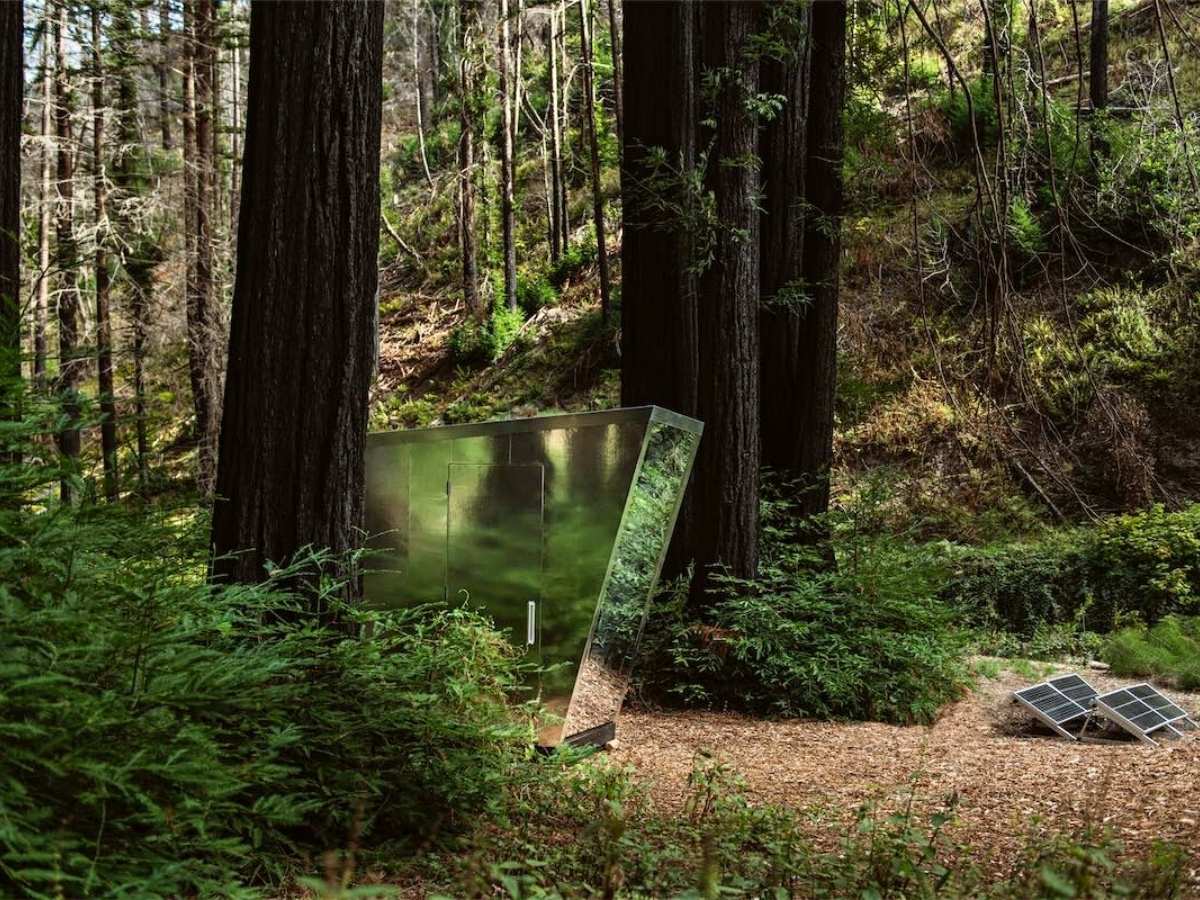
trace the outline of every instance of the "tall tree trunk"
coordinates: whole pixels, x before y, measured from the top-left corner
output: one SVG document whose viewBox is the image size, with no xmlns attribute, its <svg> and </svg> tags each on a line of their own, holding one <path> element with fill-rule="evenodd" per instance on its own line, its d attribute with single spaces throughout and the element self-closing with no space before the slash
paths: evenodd
<svg viewBox="0 0 1200 900">
<path fill-rule="evenodd" d="M 19 416 L 21 380 L 21 328 L 20 249 L 21 219 L 20 212 L 21 126 L 23 107 L 23 2 L 0 3 L 0 418 L 10 419 Z M 14 454 L 4 447 L 3 458 L 11 459 Z"/>
<path fill-rule="evenodd" d="M 52 14 L 50 4 L 46 3 L 43 13 L 42 68 L 42 92 L 40 168 L 38 283 L 34 312 L 33 335 L 33 373 L 35 386 L 43 390 L 46 385 L 47 332 L 50 287 L 51 247 L 51 214 L 54 188 L 51 177 L 53 88 L 53 66 L 51 55 Z"/>
<path fill-rule="evenodd" d="M 55 267 L 59 275 L 57 306 L 59 337 L 59 369 L 56 385 L 65 421 L 57 436 L 59 452 L 73 465 L 80 453 L 80 403 L 77 390 L 80 372 L 78 345 L 78 320 L 80 299 L 78 283 L 78 248 L 74 232 L 74 154 L 71 110 L 73 99 L 66 58 L 67 5 L 63 2 L 54 21 L 53 36 L 55 47 L 55 95 L 54 109 L 57 167 L 56 246 Z M 73 490 L 70 478 L 64 478 L 61 485 L 61 496 L 64 503 L 72 502 Z"/>
<path fill-rule="evenodd" d="M 567 160 L 570 154 L 569 137 L 570 114 L 569 107 L 570 68 L 566 50 L 566 18 L 567 4 L 566 0 L 561 0 L 558 7 L 557 28 L 552 33 L 557 42 L 557 56 L 560 81 L 558 94 L 560 119 L 558 124 L 559 140 L 559 188 L 560 226 L 561 232 L 560 239 L 563 253 L 568 250 L 570 243 L 570 220 Z"/>
<path fill-rule="evenodd" d="M 704 15 L 704 58 L 707 71 L 723 73 L 714 99 L 715 141 L 705 180 L 715 199 L 716 236 L 713 260 L 702 276 L 699 309 L 699 411 L 706 433 L 699 452 L 695 485 L 695 541 L 696 565 L 691 602 L 702 615 L 711 602 L 711 576 L 719 571 L 742 579 L 756 576 L 758 559 L 758 473 L 760 460 L 759 391 L 759 219 L 756 207 L 759 180 L 757 168 L 757 119 L 748 102 L 758 93 L 758 65 L 751 46 L 761 15 L 761 4 L 735 1 L 707 3 Z"/>
<path fill-rule="evenodd" d="M 202 497 L 211 496 L 216 475 L 215 452 L 219 424 L 214 393 L 215 343 L 213 306 L 213 246 L 211 228 L 211 207 L 215 188 L 214 169 L 212 89 L 215 57 L 213 0 L 192 0 L 193 20 L 192 50 L 193 64 L 192 88 L 194 115 L 195 166 L 193 175 L 194 219 L 190 226 L 193 231 L 195 251 L 194 273 L 186 308 L 189 358 L 189 376 L 192 390 L 198 460 L 197 483 Z"/>
<path fill-rule="evenodd" d="M 823 513 L 828 507 L 836 380 L 836 353 L 843 204 L 843 118 L 846 78 L 846 1 L 830 0 L 812 5 L 810 41 L 811 61 L 806 146 L 806 190 L 809 210 L 804 225 L 801 279 L 809 295 L 800 330 L 798 350 L 799 364 L 792 390 L 799 401 L 793 427 L 797 435 L 790 468 L 808 480 L 808 488 L 798 499 L 801 514 Z"/>
<path fill-rule="evenodd" d="M 420 12 L 421 0 L 413 0 L 412 25 L 412 50 L 416 123 L 421 161 L 426 182 L 432 191 L 434 185 L 429 167 L 426 146 L 424 120 L 424 111 L 428 103 L 426 91 L 426 77 L 421 67 L 419 50 L 421 42 Z"/>
<path fill-rule="evenodd" d="M 618 10 L 617 0 L 607 0 L 613 73 L 614 109 L 618 147 L 620 153 L 624 153 L 624 130 L 625 126 L 623 61 L 620 20 L 621 16 Z"/>
<path fill-rule="evenodd" d="M 96 225 L 95 254 L 96 351 L 97 355 L 99 402 L 101 413 L 101 445 L 105 496 L 111 502 L 118 498 L 119 490 L 117 428 L 117 415 L 115 402 L 110 314 L 110 272 L 106 247 L 108 227 L 106 178 L 103 155 L 104 119 L 104 73 L 101 54 L 101 13 L 98 6 L 91 7 L 93 137 L 93 157 L 94 199 Z"/>
<path fill-rule="evenodd" d="M 239 43 L 235 42 L 232 48 L 232 74 L 231 141 L 232 158 L 230 179 L 231 185 L 229 219 L 229 235 L 236 235 L 240 197 L 240 176 L 242 161 L 241 136 L 243 128 L 241 110 L 241 48 Z"/>
<path fill-rule="evenodd" d="M 514 191 L 514 124 L 512 94 L 513 83 L 520 80 L 520 71 L 512 72 L 510 12 L 509 0 L 500 0 L 500 39 L 498 51 L 499 63 L 499 87 L 501 94 L 502 121 L 501 126 L 501 207 L 504 274 L 504 303 L 510 309 L 517 309 Z"/>
<path fill-rule="evenodd" d="M 476 236 L 475 185 L 475 142 L 476 99 L 475 45 L 479 28 L 479 10 L 476 0 L 459 0 L 458 34 L 460 58 L 459 92 L 460 96 L 460 134 L 458 150 L 459 211 L 458 222 L 462 263 L 463 296 L 466 306 L 475 316 L 483 313 L 479 285 Z"/>
<path fill-rule="evenodd" d="M 335 4 L 259 1 L 251 5 L 251 59 L 272 61 L 250 66 L 243 192 L 226 395 L 213 523 L 214 576 L 247 583 L 262 579 L 266 562 L 287 560 L 307 546 L 345 552 L 360 545 L 364 495 L 364 449 L 375 352 L 383 32 L 383 5 L 365 0 Z M 344 589 L 350 600 L 358 595 L 358 583 L 351 578 Z"/>
<path fill-rule="evenodd" d="M 147 233 L 137 226 L 137 217 L 130 214 L 130 206 L 139 192 L 145 190 L 145 173 L 138 168 L 144 161 L 141 146 L 135 46 L 137 40 L 129 4 L 114 4 L 110 42 L 114 51 L 116 86 L 116 120 L 118 149 L 113 160 L 114 206 L 115 226 L 126 249 L 122 257 L 123 269 L 130 286 L 131 349 L 133 368 L 134 422 L 136 438 L 136 466 L 139 491 L 147 488 L 149 445 L 146 416 L 145 381 L 145 349 L 147 332 L 146 299 L 153 290 L 153 270 L 161 254 L 156 235 Z"/>
<path fill-rule="evenodd" d="M 159 25 L 159 46 L 155 64 L 155 71 L 159 87 L 158 106 L 158 114 L 162 149 L 169 153 L 174 147 L 171 126 L 169 51 L 171 31 L 170 18 L 170 0 L 161 0 L 158 7 Z"/>
<path fill-rule="evenodd" d="M 760 248 L 761 417 L 763 464 L 801 476 L 797 423 L 802 420 L 809 399 L 800 391 L 801 333 L 807 321 L 808 299 L 801 277 L 804 224 L 808 59 L 807 6 L 791 5 L 776 7 L 773 25 L 775 41 L 782 49 L 781 55 L 762 58 L 760 91 L 783 98 L 783 107 L 760 133 L 764 200 Z"/>
<path fill-rule="evenodd" d="M 549 69 L 549 105 L 548 124 L 550 132 L 551 207 L 551 261 L 558 261 L 563 249 L 562 237 L 564 232 L 561 200 L 563 193 L 561 186 L 563 176 L 560 126 L 559 93 L 560 81 L 559 76 L 556 32 L 557 24 L 556 6 L 551 6 L 547 31 L 547 50 L 550 62 Z"/>
<path fill-rule="evenodd" d="M 1089 91 L 1092 109 L 1097 110 L 1106 108 L 1108 104 L 1108 32 L 1109 20 L 1108 9 L 1109 5 L 1108 0 L 1092 0 L 1089 63 L 1090 70 Z"/>
<path fill-rule="evenodd" d="M 593 28 L 588 0 L 580 0 L 581 48 L 583 63 L 584 87 L 591 169 L 591 187 L 593 206 L 593 218 L 596 235 L 602 320 L 608 321 L 610 314 L 610 277 L 608 261 L 604 215 L 604 198 L 602 189 L 600 161 L 596 118 L 594 59 L 592 35 Z"/>
<path fill-rule="evenodd" d="M 656 404 L 687 415 L 697 416 L 698 344 L 697 298 L 688 210 L 691 204 L 685 177 L 695 169 L 694 130 L 694 5 L 670 0 L 626 4 L 623 17 L 626 78 L 636 89 L 627 94 L 622 173 L 623 207 L 621 334 L 621 402 L 626 406 Z M 693 491 L 686 492 L 663 573 L 667 579 L 679 575 L 691 560 Z M 669 170 L 662 172 L 653 162 L 654 153 L 660 152 Z M 681 211 L 677 216 L 664 211 L 673 208 Z"/>
<path fill-rule="evenodd" d="M 435 117 L 442 98 L 441 73 L 441 31 L 437 8 L 433 1 L 428 2 L 428 26 L 426 32 L 426 55 L 427 59 L 429 102 L 426 108 Z"/>
</svg>

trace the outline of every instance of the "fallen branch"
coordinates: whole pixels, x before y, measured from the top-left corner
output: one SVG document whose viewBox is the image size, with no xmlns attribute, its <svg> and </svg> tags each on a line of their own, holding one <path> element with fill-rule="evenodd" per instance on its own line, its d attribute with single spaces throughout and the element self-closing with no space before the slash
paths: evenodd
<svg viewBox="0 0 1200 900">
<path fill-rule="evenodd" d="M 405 242 L 387 219 L 385 215 L 381 211 L 380 218 L 382 223 L 387 233 L 401 250 L 416 260 L 423 270 L 425 267 L 424 260 L 418 252 Z"/>
</svg>

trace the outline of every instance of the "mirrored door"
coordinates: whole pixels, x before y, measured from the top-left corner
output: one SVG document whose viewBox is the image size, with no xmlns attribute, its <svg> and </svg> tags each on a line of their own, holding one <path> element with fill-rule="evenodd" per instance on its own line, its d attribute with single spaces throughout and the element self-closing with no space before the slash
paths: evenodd
<svg viewBox="0 0 1200 900">
<path fill-rule="evenodd" d="M 542 464 L 485 464 L 450 462 L 447 467 L 446 567 L 445 582 L 450 604 L 464 603 L 483 610 L 494 619 L 497 628 L 529 653 L 533 661 L 540 661 L 544 531 L 544 473 Z"/>
</svg>

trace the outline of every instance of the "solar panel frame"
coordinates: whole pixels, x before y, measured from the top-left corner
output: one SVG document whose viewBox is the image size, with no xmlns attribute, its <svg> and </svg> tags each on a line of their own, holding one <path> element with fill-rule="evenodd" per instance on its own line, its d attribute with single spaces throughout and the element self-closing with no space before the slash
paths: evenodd
<svg viewBox="0 0 1200 900">
<path fill-rule="evenodd" d="M 1158 745 L 1151 734 L 1166 729 L 1177 735 L 1182 734 L 1176 724 L 1194 728 L 1195 724 L 1188 713 L 1147 682 L 1099 694 L 1095 700 L 1095 708 L 1097 713 L 1132 734 L 1144 743 Z"/>
<path fill-rule="evenodd" d="M 1012 693 L 1013 699 L 1031 712 L 1040 720 L 1058 734 L 1072 740 L 1078 740 L 1078 736 L 1067 730 L 1064 726 L 1082 719 L 1086 722 L 1091 713 L 1090 706 L 1092 700 L 1099 692 L 1077 673 L 1056 677 Z"/>
</svg>

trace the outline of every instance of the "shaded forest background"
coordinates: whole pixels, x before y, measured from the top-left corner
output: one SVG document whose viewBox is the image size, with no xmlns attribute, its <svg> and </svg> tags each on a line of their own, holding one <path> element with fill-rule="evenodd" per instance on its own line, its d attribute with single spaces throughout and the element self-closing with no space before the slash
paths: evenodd
<svg viewBox="0 0 1200 900">
<path fill-rule="evenodd" d="M 22 164 L 4 172 L 1 290 L 16 283 L 18 303 L 1 306 L 5 359 L 0 462 L 1 770 L 23 773 L 0 782 L 0 883 L 28 896 L 104 893 L 111 885 L 141 895 L 238 895 L 295 886 L 319 896 L 351 896 L 366 858 L 389 880 L 459 895 L 604 896 L 740 891 L 882 896 L 1094 896 L 1178 893 L 1195 847 L 1132 847 L 1090 822 L 1034 834 L 1001 874 L 974 865 L 990 848 L 953 844 L 954 809 L 913 802 L 819 814 L 751 802 L 726 764 L 698 758 L 684 816 L 655 812 L 627 771 L 536 759 L 519 654 L 482 615 L 464 608 L 375 610 L 357 603 L 364 431 L 655 402 L 706 421 L 701 454 L 638 664 L 637 703 L 739 710 L 754 716 L 929 724 L 1005 663 L 1034 680 L 1033 661 L 1107 662 L 1118 675 L 1200 687 L 1200 479 L 1196 424 L 1200 211 L 1200 9 L 1190 0 L 658 3 L 613 0 L 284 4 L 174 0 L 29 0 L 3 4 L 4 151 Z M 832 852 L 818 849 L 848 821 L 852 831 Z"/>
<path fill-rule="evenodd" d="M 1186 134 L 1195 105 L 1194 9 L 1115 3 L 1109 12 L 1106 109 L 1093 111 L 1090 7 L 1077 4 L 1000 5 L 990 27 L 979 4 L 939 3 L 924 11 L 931 30 L 886 4 L 850 4 L 846 26 L 845 163 L 833 477 L 834 497 L 849 497 L 883 472 L 893 485 L 892 517 L 934 535 L 983 540 L 1159 502 L 1178 507 L 1195 498 L 1193 322 L 1195 207 Z M 371 392 L 371 424 L 379 428 L 477 420 L 501 414 L 611 406 L 620 399 L 622 270 L 621 107 L 613 50 L 622 12 L 592 8 L 595 114 L 590 116 L 579 4 L 511 6 L 389 3 L 385 20 L 378 378 Z M 33 379 L 77 386 L 101 426 L 81 429 L 81 464 L 92 492 L 212 489 L 232 282 L 247 78 L 247 9 L 199 2 L 193 5 L 27 5 L 27 87 L 23 178 L 26 346 Z M 813 287 L 796 281 L 775 300 L 802 317 Z M 763 86 L 763 123 L 785 107 Z M 508 22 L 510 60 L 502 67 L 500 22 Z M 687 177 L 665 158 L 656 178 Z M 459 222 L 468 216 L 471 247 L 465 249 Z M 989 26 L 1004 52 L 987 50 Z"/>
</svg>

